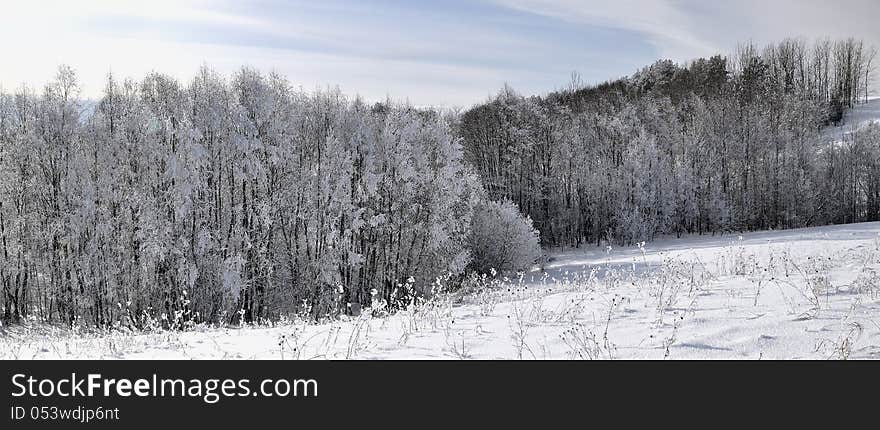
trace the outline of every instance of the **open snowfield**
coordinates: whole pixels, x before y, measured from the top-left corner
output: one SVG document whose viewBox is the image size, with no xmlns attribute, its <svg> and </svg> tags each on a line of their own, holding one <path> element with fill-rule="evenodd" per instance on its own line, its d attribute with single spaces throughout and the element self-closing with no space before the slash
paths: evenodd
<svg viewBox="0 0 880 430">
<path fill-rule="evenodd" d="M 0 338 L 0 357 L 8 359 L 173 359 L 467 359 L 773 359 L 880 358 L 880 222 L 717 237 L 695 237 L 657 241 L 642 247 L 576 250 L 559 253 L 543 269 L 513 280 L 489 279 L 481 292 L 444 296 L 387 317 L 380 312 L 320 325 L 291 321 L 271 327 L 200 328 L 187 332 L 85 334 L 43 327 L 7 327 Z"/>
</svg>

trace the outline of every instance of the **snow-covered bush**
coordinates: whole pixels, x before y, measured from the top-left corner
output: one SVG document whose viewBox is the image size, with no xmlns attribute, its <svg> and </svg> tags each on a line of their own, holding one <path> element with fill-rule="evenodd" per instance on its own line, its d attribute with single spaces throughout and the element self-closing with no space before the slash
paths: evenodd
<svg viewBox="0 0 880 430">
<path fill-rule="evenodd" d="M 499 271 L 514 271 L 527 269 L 541 256 L 541 249 L 539 245 L 539 234 L 533 226 L 530 218 L 521 214 L 515 205 L 509 201 L 483 203 L 475 209 L 471 224 L 471 233 L 469 237 L 469 248 L 473 257 L 469 268 L 479 273 L 486 273 L 493 269 Z"/>
</svg>

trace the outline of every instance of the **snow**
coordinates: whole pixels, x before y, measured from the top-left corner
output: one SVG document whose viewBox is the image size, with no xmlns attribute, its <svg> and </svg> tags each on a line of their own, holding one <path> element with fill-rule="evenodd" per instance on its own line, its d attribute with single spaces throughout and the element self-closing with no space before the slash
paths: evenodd
<svg viewBox="0 0 880 430">
<path fill-rule="evenodd" d="M 827 127 L 822 130 L 822 136 L 825 141 L 839 143 L 844 141 L 846 136 L 854 132 L 862 129 L 872 124 L 880 125 L 880 98 L 879 97 L 869 98 L 867 102 L 858 104 L 853 108 L 845 112 L 843 122 L 837 126 Z"/>
<path fill-rule="evenodd" d="M 187 332 L 86 334 L 38 326 L 8 327 L 0 338 L 0 356 L 9 359 L 115 359 L 322 359 L 571 359 L 757 359 L 880 358 L 880 223 L 858 224 L 719 236 L 697 236 L 653 242 L 640 247 L 573 250 L 555 254 L 545 268 L 512 280 L 487 280 L 488 287 L 472 293 L 449 295 L 386 317 L 364 315 L 321 325 L 290 321 L 271 327 L 200 328 Z"/>
</svg>

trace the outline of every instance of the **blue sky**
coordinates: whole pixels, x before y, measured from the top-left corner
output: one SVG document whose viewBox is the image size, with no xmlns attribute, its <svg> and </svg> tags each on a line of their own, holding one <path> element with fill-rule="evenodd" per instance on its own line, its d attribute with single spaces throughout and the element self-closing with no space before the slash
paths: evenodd
<svg viewBox="0 0 880 430">
<path fill-rule="evenodd" d="M 375 100 L 390 97 L 420 105 L 466 106 L 484 100 L 506 82 L 524 94 L 544 93 L 567 85 L 574 70 L 588 83 L 626 75 L 660 57 L 682 61 L 701 56 L 732 51 L 738 41 L 749 40 L 762 43 L 787 36 L 820 37 L 857 36 L 880 45 L 880 2 L 873 0 L 744 0 L 733 2 L 690 0 L 447 0 L 443 1 L 357 0 L 154 0 L 149 2 L 120 0 L 0 0 L 0 56 L 5 59 L 0 70 L 0 87 L 9 92 L 24 83 L 37 87 L 50 79 L 59 63 L 69 64 L 78 71 L 84 97 L 99 96 L 107 72 L 139 79 L 154 69 L 188 81 L 203 63 L 229 75 L 243 65 L 280 73 L 307 89 L 338 84 L 344 92 Z"/>
</svg>

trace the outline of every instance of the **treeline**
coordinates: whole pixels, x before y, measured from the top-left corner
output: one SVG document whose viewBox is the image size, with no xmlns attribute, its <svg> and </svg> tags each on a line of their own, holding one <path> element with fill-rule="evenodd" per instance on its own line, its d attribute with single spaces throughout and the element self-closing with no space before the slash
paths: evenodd
<svg viewBox="0 0 880 430">
<path fill-rule="evenodd" d="M 525 269 L 539 257 L 538 237 L 548 247 L 649 240 L 660 234 L 782 228 L 880 219 L 880 133 L 876 126 L 848 135 L 843 143 L 820 140 L 821 126 L 838 121 L 843 110 L 867 97 L 874 53 L 855 40 L 807 44 L 791 40 L 759 50 L 746 45 L 731 59 L 718 56 L 681 65 L 662 60 L 625 79 L 528 98 L 506 87 L 490 101 L 460 114 L 391 103 L 368 104 L 333 90 L 303 92 L 279 76 L 244 68 L 228 79 L 204 67 L 188 85 L 156 72 L 139 81 L 108 78 L 103 97 L 95 105 L 80 101 L 75 73 L 62 66 L 56 80 L 37 92 L 24 88 L 14 94 L 0 93 L 0 280 L 3 323 L 28 320 L 113 326 L 181 328 L 193 323 L 273 320 L 294 314 L 315 319 L 353 313 L 378 301 L 389 307 L 459 284 L 470 272 Z"/>
<path fill-rule="evenodd" d="M 370 106 L 332 90 L 308 93 L 295 89 L 281 77 L 244 69 L 227 80 L 206 68 L 186 87 L 170 77 L 153 73 L 140 82 L 108 79 L 104 95 L 91 113 L 77 98 L 78 89 L 74 72 L 62 66 L 56 80 L 38 94 L 25 90 L 0 96 L 0 281 L 3 289 L 3 318 L 7 323 L 27 319 L 141 328 L 155 324 L 176 328 L 189 323 L 254 321 L 298 314 L 318 318 L 358 311 L 351 308 L 383 300 L 391 306 L 462 275 L 472 259 L 468 247 L 473 212 L 486 200 L 477 178 L 464 164 L 461 146 L 443 113 L 384 103 Z M 531 262 L 537 257 L 538 241 L 529 221 L 519 218 L 516 224 L 532 242 Z"/>
<path fill-rule="evenodd" d="M 457 123 L 468 163 L 474 166 L 491 198 L 508 198 L 533 219 L 545 246 L 578 246 L 588 243 L 630 243 L 652 239 L 661 234 L 708 233 L 797 227 L 833 223 L 878 220 L 876 191 L 878 142 L 876 133 L 866 132 L 849 136 L 846 142 L 831 144 L 820 139 L 821 126 L 839 122 L 845 109 L 868 99 L 875 51 L 857 40 L 834 41 L 823 40 L 810 45 L 801 40 L 787 40 L 761 49 L 743 44 L 731 58 L 717 56 L 681 65 L 662 60 L 626 78 L 591 87 L 577 86 L 542 97 L 523 97 L 507 87 L 488 102 L 466 111 Z"/>
</svg>

